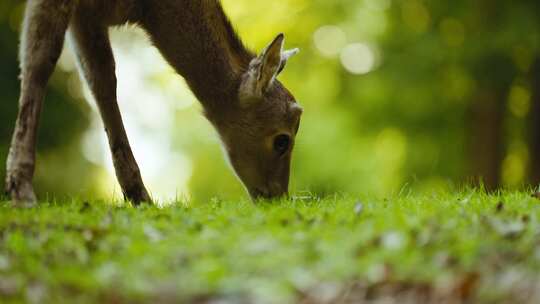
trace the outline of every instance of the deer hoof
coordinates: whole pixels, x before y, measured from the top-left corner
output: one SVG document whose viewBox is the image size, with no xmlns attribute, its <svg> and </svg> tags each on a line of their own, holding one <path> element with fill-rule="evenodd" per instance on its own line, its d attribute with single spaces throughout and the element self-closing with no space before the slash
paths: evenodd
<svg viewBox="0 0 540 304">
<path fill-rule="evenodd" d="M 130 188 L 127 192 L 126 190 L 124 194 L 124 199 L 131 201 L 134 206 L 138 206 L 144 203 L 148 204 L 152 204 L 152 201 L 150 196 L 144 186 L 138 186 Z"/>
<path fill-rule="evenodd" d="M 36 196 L 33 189 L 31 182 L 25 181 L 17 180 L 8 176 L 6 183 L 6 191 L 8 196 L 11 200 L 11 206 L 21 208 L 30 208 L 36 206 L 37 204 Z"/>
</svg>

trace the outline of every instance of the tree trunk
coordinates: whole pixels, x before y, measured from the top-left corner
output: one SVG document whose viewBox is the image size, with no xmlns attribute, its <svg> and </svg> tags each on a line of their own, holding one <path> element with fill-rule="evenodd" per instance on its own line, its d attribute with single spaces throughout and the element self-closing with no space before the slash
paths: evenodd
<svg viewBox="0 0 540 304">
<path fill-rule="evenodd" d="M 503 126 L 504 112 L 504 93 L 495 91 L 491 88 L 487 88 L 478 90 L 470 110 L 469 135 L 469 146 L 471 175 L 476 183 L 482 183 L 487 190 L 495 190 L 500 184 L 500 179 L 501 165 L 504 154 Z"/>
<path fill-rule="evenodd" d="M 540 57 L 537 57 L 531 71 L 531 88 L 532 92 L 531 99 L 531 110 L 528 123 L 529 144 L 530 160 L 529 179 L 531 184 L 536 187 L 536 186 L 540 185 Z"/>
<path fill-rule="evenodd" d="M 468 144 L 470 176 L 478 183 L 482 183 L 487 190 L 493 190 L 501 186 L 501 168 L 506 149 L 506 141 L 504 137 L 504 122 L 506 106 L 506 100 L 515 72 L 513 64 L 504 54 L 490 53 L 472 64 L 472 72 L 477 82 L 477 88 L 469 109 L 468 126 Z"/>
</svg>

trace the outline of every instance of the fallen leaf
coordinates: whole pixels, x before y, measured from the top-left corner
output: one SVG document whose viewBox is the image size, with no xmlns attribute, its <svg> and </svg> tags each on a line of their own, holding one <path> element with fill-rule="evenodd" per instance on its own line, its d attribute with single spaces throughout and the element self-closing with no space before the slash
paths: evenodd
<svg viewBox="0 0 540 304">
<path fill-rule="evenodd" d="M 0 295 L 3 296 L 12 296 L 19 292 L 21 286 L 20 281 L 13 277 L 6 277 L 0 276 Z"/>
<path fill-rule="evenodd" d="M 454 291 L 461 300 L 465 301 L 471 298 L 478 284 L 480 279 L 480 275 L 476 272 L 470 272 L 465 275 L 455 286 Z"/>
</svg>

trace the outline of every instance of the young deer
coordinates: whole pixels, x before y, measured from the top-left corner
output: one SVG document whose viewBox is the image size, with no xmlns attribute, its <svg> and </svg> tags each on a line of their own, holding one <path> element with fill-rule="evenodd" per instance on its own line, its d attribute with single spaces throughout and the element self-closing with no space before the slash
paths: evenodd
<svg viewBox="0 0 540 304">
<path fill-rule="evenodd" d="M 32 185 L 35 160 L 35 147 L 38 122 L 47 83 L 62 50 L 65 33 L 72 39 L 80 71 L 92 92 L 99 109 L 107 134 L 116 174 L 125 198 L 136 204 L 151 201 L 130 147 L 117 102 L 115 64 L 108 34 L 108 27 L 128 23 L 140 24 L 164 57 L 185 79 L 193 92 L 203 105 L 205 115 L 217 130 L 233 168 L 252 198 L 268 198 L 287 195 L 291 154 L 302 111 L 292 95 L 276 78 L 287 62 L 298 50 L 283 51 L 284 36 L 280 33 L 257 57 L 245 48 L 233 29 L 218 0 L 29 0 L 25 12 L 20 48 L 21 74 L 21 92 L 18 115 L 7 163 L 6 191 L 15 204 L 33 204 L 36 200 Z"/>
</svg>

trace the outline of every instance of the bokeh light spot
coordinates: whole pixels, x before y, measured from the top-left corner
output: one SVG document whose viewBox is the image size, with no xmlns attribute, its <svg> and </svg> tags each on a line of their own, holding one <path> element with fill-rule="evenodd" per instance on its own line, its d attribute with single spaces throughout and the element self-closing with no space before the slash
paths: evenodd
<svg viewBox="0 0 540 304">
<path fill-rule="evenodd" d="M 440 33 L 443 40 L 445 44 L 452 47 L 456 47 L 462 45 L 465 40 L 465 28 L 462 22 L 456 19 L 451 18 L 447 18 L 440 22 Z"/>
<path fill-rule="evenodd" d="M 522 72 L 528 72 L 530 69 L 533 63 L 535 55 L 533 51 L 529 48 L 524 46 L 515 46 L 512 51 L 512 57 L 515 64 Z"/>
<path fill-rule="evenodd" d="M 415 32 L 420 33 L 427 31 L 431 21 L 431 17 L 429 12 L 427 8 L 419 1 L 414 0 L 404 1 L 402 8 L 402 17 L 405 24 L 411 29 Z"/>
<path fill-rule="evenodd" d="M 525 88 L 521 86 L 516 85 L 511 88 L 510 93 L 508 105 L 511 112 L 517 117 L 521 118 L 525 117 L 528 113 L 530 109 L 530 101 L 531 95 L 529 91 Z"/>
<path fill-rule="evenodd" d="M 323 56 L 328 57 L 334 57 L 338 55 L 346 43 L 346 36 L 344 32 L 340 27 L 332 25 L 326 25 L 328 26 L 323 26 L 316 30 L 313 35 L 314 43 L 317 49 Z"/>
<path fill-rule="evenodd" d="M 504 185 L 509 186 L 517 186 L 522 183 L 525 177 L 527 165 L 529 157 L 527 147 L 524 142 L 520 141 L 515 141 L 510 146 L 510 152 L 505 158 L 502 164 L 502 180 Z"/>
<path fill-rule="evenodd" d="M 444 68 L 442 72 L 442 86 L 446 89 L 442 90 L 442 94 L 446 97 L 454 101 L 462 103 L 467 103 L 467 98 L 471 93 L 475 85 L 475 81 L 470 76 L 464 68 L 460 66 L 449 66 L 451 67 Z"/>
<path fill-rule="evenodd" d="M 383 11 L 388 9 L 391 5 L 391 0 L 365 0 L 364 2 L 366 6 L 367 7 L 374 10 Z"/>
<path fill-rule="evenodd" d="M 375 53 L 372 48 L 367 45 L 363 43 L 355 43 L 347 45 L 342 51 L 341 54 L 341 61 L 344 68 L 351 73 L 356 74 L 364 74 L 368 73 L 374 69 L 376 62 L 376 58 Z"/>
</svg>

